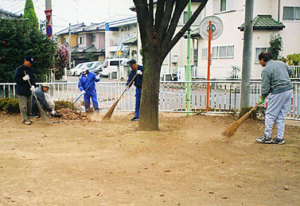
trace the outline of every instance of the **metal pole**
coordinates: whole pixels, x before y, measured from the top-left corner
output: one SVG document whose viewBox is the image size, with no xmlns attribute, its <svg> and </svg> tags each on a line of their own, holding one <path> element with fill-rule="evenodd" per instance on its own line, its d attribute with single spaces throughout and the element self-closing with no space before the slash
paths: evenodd
<svg viewBox="0 0 300 206">
<path fill-rule="evenodd" d="M 71 40 L 71 23 L 69 23 L 69 34 L 68 39 L 69 43 L 68 48 L 69 46 L 68 50 L 69 48 L 69 69 L 71 69 L 71 61 L 72 63 L 71 58 L 71 47 L 72 49 Z M 65 70 L 65 76 L 66 78 L 65 79 L 67 80 L 67 73 Z"/>
<path fill-rule="evenodd" d="M 190 85 L 191 77 L 191 70 L 190 53 L 190 38 L 191 40 L 190 28 L 188 29 L 187 40 L 187 58 L 186 75 L 186 81 L 188 81 L 186 89 L 186 116 L 189 116 L 190 109 L 190 105 L 191 87 L 191 83 Z M 191 0 L 189 0 L 188 7 L 188 20 L 190 19 L 191 15 Z"/>
<path fill-rule="evenodd" d="M 45 9 L 48 10 L 52 9 L 52 4 L 51 0 L 45 0 L 45 7 L 46 5 Z M 51 67 L 49 77 L 50 82 L 52 82 L 52 70 L 53 70 Z M 48 23 L 49 24 L 52 26 L 52 16 L 50 20 Z M 53 28 L 52 31 L 53 33 Z M 51 40 L 51 37 L 50 38 Z"/>
<path fill-rule="evenodd" d="M 253 19 L 253 12 L 254 0 L 246 0 L 245 20 L 244 39 L 243 55 L 242 76 L 241 89 L 241 93 L 240 110 L 244 107 L 249 107 L 249 100 L 250 92 L 249 94 L 251 70 L 252 56 L 252 47 L 253 31 L 253 27 L 252 23 Z"/>
<path fill-rule="evenodd" d="M 208 57 L 207 74 L 207 98 L 206 107 L 206 111 L 209 111 L 209 103 L 210 87 L 210 74 L 211 58 L 211 48 L 212 32 L 212 23 L 213 22 L 209 21 L 209 28 L 208 35 L 209 33 L 208 40 Z"/>
<path fill-rule="evenodd" d="M 45 0 L 46 2 L 45 1 L 46 9 L 47 10 L 53 9 L 52 8 L 52 4 L 51 0 Z M 52 16 L 49 22 L 49 23 L 52 27 Z"/>
</svg>

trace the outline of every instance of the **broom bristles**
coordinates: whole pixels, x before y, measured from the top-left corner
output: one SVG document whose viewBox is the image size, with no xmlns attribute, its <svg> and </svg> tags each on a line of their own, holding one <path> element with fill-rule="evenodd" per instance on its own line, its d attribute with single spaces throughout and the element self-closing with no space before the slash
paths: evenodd
<svg viewBox="0 0 300 206">
<path fill-rule="evenodd" d="M 119 98 L 111 107 L 103 117 L 102 120 L 105 120 L 110 119 L 113 113 L 115 108 L 117 105 L 119 101 Z"/>
<path fill-rule="evenodd" d="M 251 112 L 252 111 L 248 112 L 244 115 L 237 121 L 236 121 L 228 126 L 226 130 L 222 133 L 223 136 L 230 137 L 234 135 L 237 130 L 244 120 L 248 118 L 251 113 Z"/>
</svg>

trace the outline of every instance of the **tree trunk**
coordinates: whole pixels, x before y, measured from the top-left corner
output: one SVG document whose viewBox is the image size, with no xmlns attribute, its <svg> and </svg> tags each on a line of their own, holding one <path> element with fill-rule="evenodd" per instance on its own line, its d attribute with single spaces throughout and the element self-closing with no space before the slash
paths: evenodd
<svg viewBox="0 0 300 206">
<path fill-rule="evenodd" d="M 141 101 L 140 114 L 139 129 L 147 131 L 155 130 L 159 130 L 158 123 L 158 108 L 159 98 L 160 76 L 160 70 L 162 65 L 161 56 L 158 54 L 161 52 L 151 52 L 149 55 L 145 50 L 144 54 L 147 58 L 143 58 L 144 70 L 143 79 L 142 92 Z"/>
</svg>

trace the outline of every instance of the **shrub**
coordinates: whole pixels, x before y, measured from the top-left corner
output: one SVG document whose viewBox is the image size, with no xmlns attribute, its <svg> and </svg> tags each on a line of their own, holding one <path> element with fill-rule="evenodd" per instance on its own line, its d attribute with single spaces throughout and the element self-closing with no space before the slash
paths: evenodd
<svg viewBox="0 0 300 206">
<path fill-rule="evenodd" d="M 64 108 L 68 108 L 72 110 L 75 110 L 75 108 L 72 102 L 66 101 L 55 101 L 55 108 L 58 109 Z"/>
<path fill-rule="evenodd" d="M 289 65 L 299 65 L 300 61 L 300 53 L 296 54 L 287 55 L 287 60 Z"/>
<path fill-rule="evenodd" d="M 19 103 L 18 99 L 8 98 L 1 98 L 0 101 L 0 110 L 3 111 L 7 112 L 8 113 L 18 113 L 20 112 L 19 107 Z"/>
</svg>

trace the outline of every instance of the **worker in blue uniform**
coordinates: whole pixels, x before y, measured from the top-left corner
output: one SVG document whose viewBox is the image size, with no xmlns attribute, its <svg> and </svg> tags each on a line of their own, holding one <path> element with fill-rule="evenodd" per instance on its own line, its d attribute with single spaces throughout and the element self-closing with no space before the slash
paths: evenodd
<svg viewBox="0 0 300 206">
<path fill-rule="evenodd" d="M 143 73 L 144 67 L 140 65 L 137 64 L 135 60 L 130 60 L 129 62 L 128 60 L 128 65 L 131 67 L 131 71 L 130 71 L 128 80 L 126 84 L 127 86 L 131 81 L 134 77 L 135 77 L 135 80 L 134 78 L 133 82 L 136 88 L 136 93 L 135 112 L 135 116 L 130 120 L 133 121 L 137 121 L 139 120 L 140 102 L 142 89 L 142 85 Z M 136 77 L 135 76 L 136 74 L 138 75 Z M 128 86 L 130 87 L 132 84 Z"/>
<path fill-rule="evenodd" d="M 96 75 L 96 74 L 87 70 L 84 70 L 81 74 L 79 78 L 78 87 L 80 90 L 83 95 L 84 93 L 84 99 L 85 107 L 86 111 L 90 111 L 90 99 L 92 99 L 93 107 L 95 111 L 97 111 L 99 110 L 96 91 L 95 82 L 99 82 L 100 80 L 100 75 Z"/>
</svg>

